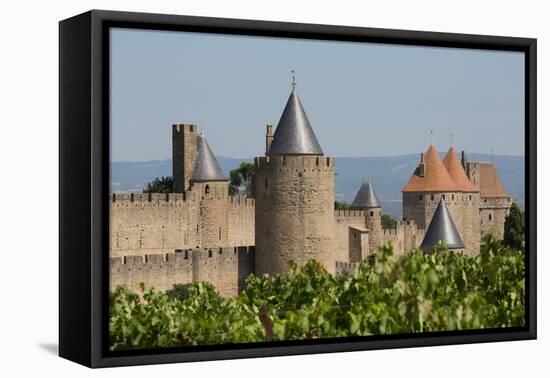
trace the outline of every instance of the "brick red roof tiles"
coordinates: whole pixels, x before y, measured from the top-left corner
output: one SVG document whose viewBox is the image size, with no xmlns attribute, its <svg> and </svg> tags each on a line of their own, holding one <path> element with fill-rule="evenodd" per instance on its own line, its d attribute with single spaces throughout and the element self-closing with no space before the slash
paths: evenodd
<svg viewBox="0 0 550 378">
<path fill-rule="evenodd" d="M 431 145 L 424 154 L 424 176 L 417 175 L 417 171 L 412 175 L 408 182 L 402 190 L 404 192 L 453 192 L 462 191 L 457 183 L 450 176 L 441 159 L 437 150 L 434 145 Z"/>
<path fill-rule="evenodd" d="M 483 197 L 508 197 L 508 196 L 500 179 L 496 170 L 496 166 L 492 163 L 480 163 L 480 196 Z"/>
<path fill-rule="evenodd" d="M 462 166 L 457 157 L 457 153 L 453 146 L 448 151 L 443 161 L 445 167 L 450 176 L 455 182 L 461 191 L 468 192 L 476 192 L 479 190 L 476 190 L 468 178 Z"/>
</svg>

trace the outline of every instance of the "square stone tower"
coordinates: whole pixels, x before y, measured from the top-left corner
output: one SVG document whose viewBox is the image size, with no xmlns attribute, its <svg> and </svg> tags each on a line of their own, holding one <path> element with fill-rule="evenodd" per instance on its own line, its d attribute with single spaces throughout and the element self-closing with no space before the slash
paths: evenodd
<svg viewBox="0 0 550 378">
<path fill-rule="evenodd" d="M 172 158 L 173 192 L 178 193 L 182 193 L 189 189 L 190 182 L 189 182 L 195 166 L 197 155 L 197 126 L 193 124 L 174 124 L 172 127 Z"/>
</svg>

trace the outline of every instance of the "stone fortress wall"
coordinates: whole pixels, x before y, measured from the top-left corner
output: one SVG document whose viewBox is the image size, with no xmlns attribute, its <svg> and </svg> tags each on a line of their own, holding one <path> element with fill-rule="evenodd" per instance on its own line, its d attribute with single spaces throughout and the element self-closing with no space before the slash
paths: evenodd
<svg viewBox="0 0 550 378">
<path fill-rule="evenodd" d="M 130 255 L 139 255 L 172 253 L 175 249 L 232 247 L 254 245 L 254 199 L 241 196 L 229 196 L 225 192 L 217 200 L 215 191 L 208 195 L 213 197 L 212 206 L 204 206 L 204 204 L 210 205 L 210 198 L 202 196 L 200 191 L 190 191 L 185 193 L 149 194 L 112 194 L 110 204 L 110 257 L 118 257 Z"/>
<path fill-rule="evenodd" d="M 140 292 L 139 286 L 142 281 L 158 290 L 167 290 L 172 289 L 174 284 L 186 284 L 196 282 L 210 282 L 222 296 L 227 297 L 234 296 L 244 287 L 245 279 L 249 274 L 254 273 L 254 265 L 255 255 L 254 246 L 243 247 L 208 249 L 186 249 L 164 254 L 152 254 L 117 257 L 110 257 L 110 287 L 114 288 L 120 285 L 125 285 L 135 292 Z"/>
<path fill-rule="evenodd" d="M 159 290 L 171 289 L 174 284 L 207 281 L 214 285 L 221 295 L 232 296 L 244 287 L 244 278 L 250 274 L 275 274 L 288 272 L 290 259 L 301 265 L 311 258 L 322 262 L 330 273 L 351 273 L 356 264 L 374 254 L 379 247 L 391 241 L 396 257 L 420 247 L 439 203 L 442 198 L 464 244 L 464 254 L 478 254 L 481 237 L 488 232 L 502 238 L 505 217 L 512 202 L 507 196 L 492 163 L 468 162 L 463 152 L 460 172 L 474 185 L 463 190 L 457 186 L 455 191 L 403 190 L 403 220 L 393 229 L 383 229 L 381 222 L 382 208 L 377 200 L 356 210 L 334 210 L 334 158 L 324 156 L 320 148 L 314 152 L 267 154 L 274 141 L 272 126 L 268 124 L 266 134 L 266 156 L 256 157 L 252 198 L 228 195 L 228 182 L 202 134 L 197 134 L 197 125 L 180 124 L 172 126 L 174 194 L 112 194 L 110 201 L 110 230 L 111 288 L 124 284 L 138 292 L 140 281 Z M 283 117 L 286 128 L 301 127 L 301 132 L 291 132 L 286 135 L 306 135 L 310 126 L 293 88 L 285 113 L 291 108 L 291 116 Z M 422 178 L 431 169 L 424 166 L 422 153 L 421 162 L 414 174 Z M 317 143 L 311 131 L 307 147 Z"/>
</svg>

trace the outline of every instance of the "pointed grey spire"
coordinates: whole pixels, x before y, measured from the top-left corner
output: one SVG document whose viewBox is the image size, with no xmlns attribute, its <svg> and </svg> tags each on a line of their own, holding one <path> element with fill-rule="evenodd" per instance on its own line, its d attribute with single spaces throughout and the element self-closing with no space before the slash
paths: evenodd
<svg viewBox="0 0 550 378">
<path fill-rule="evenodd" d="M 353 201 L 351 205 L 352 209 L 360 209 L 377 208 L 381 207 L 380 203 L 376 195 L 372 185 L 370 179 L 366 182 L 363 182 Z"/>
<path fill-rule="evenodd" d="M 195 166 L 190 180 L 195 182 L 214 181 L 226 181 L 227 179 L 224 175 L 222 170 L 205 138 L 201 133 L 197 137 L 197 156 Z"/>
<path fill-rule="evenodd" d="M 323 155 L 323 152 L 314 133 L 295 89 L 295 83 L 293 83 L 293 88 L 273 136 L 273 141 L 266 155 Z"/>
<path fill-rule="evenodd" d="M 424 238 L 420 247 L 425 252 L 432 252 L 437 244 L 441 241 L 450 249 L 457 249 L 464 248 L 463 242 L 446 205 L 444 200 L 441 199 L 429 225 Z"/>
</svg>

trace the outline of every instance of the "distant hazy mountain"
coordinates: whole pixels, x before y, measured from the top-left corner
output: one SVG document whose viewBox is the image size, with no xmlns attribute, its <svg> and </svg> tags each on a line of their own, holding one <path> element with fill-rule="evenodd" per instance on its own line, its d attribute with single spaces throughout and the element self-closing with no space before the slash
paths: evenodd
<svg viewBox="0 0 550 378">
<path fill-rule="evenodd" d="M 419 162 L 419 154 L 385 157 L 341 157 L 335 159 L 335 200 L 351 202 L 364 179 L 371 179 L 378 197 L 381 201 L 384 213 L 400 218 L 402 210 L 401 190 Z M 172 170 L 171 158 L 166 160 L 138 162 L 112 162 L 111 188 L 112 192 L 123 192 L 134 191 L 141 192 L 146 183 L 157 177 L 172 175 Z M 524 158 L 520 156 L 513 156 L 499 155 L 494 157 L 499 175 L 509 195 L 516 198 L 522 207 L 524 203 Z M 216 158 L 227 176 L 230 169 L 237 167 L 242 160 L 252 162 L 252 159 L 239 159 L 220 156 Z M 473 153 L 468 155 L 471 161 L 491 161 L 491 155 Z"/>
</svg>

